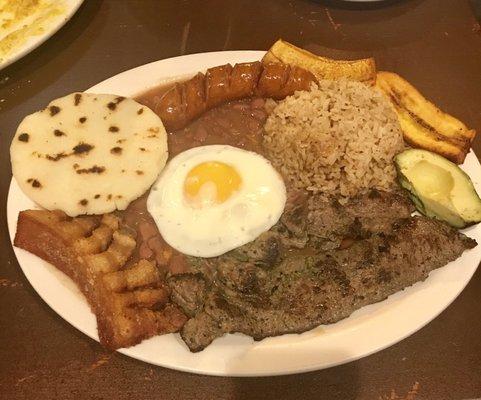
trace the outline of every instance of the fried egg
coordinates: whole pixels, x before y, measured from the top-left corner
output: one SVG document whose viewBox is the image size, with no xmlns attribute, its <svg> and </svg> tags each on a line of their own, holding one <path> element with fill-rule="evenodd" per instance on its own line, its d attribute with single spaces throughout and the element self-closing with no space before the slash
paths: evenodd
<svg viewBox="0 0 481 400">
<path fill-rule="evenodd" d="M 152 188 L 147 201 L 147 207 L 165 241 L 175 249 L 187 255 L 199 257 L 211 257 L 218 256 L 252 241 L 276 224 L 284 210 L 286 199 L 286 190 L 283 180 L 268 160 L 256 153 L 225 145 L 212 145 L 190 149 L 174 157 L 167 165 Z"/>
</svg>

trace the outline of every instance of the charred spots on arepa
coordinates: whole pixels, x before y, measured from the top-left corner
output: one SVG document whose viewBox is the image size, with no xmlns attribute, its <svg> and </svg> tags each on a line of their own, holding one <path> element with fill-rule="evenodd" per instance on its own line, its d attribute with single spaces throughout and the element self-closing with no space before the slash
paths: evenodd
<svg viewBox="0 0 481 400">
<path fill-rule="evenodd" d="M 111 101 L 107 104 L 107 108 L 112 111 L 114 111 L 117 109 L 117 105 L 119 104 L 126 99 L 126 98 L 122 96 L 118 96 L 112 101 Z"/>
<path fill-rule="evenodd" d="M 23 142 L 27 143 L 29 141 L 30 137 L 31 136 L 27 133 L 22 133 L 18 136 L 18 140 L 21 142 Z"/>
<path fill-rule="evenodd" d="M 79 174 L 101 174 L 105 172 L 106 170 L 107 169 L 103 166 L 101 166 L 93 165 L 92 167 L 88 168 L 84 168 L 76 169 L 76 173 Z"/>
<path fill-rule="evenodd" d="M 78 106 L 80 103 L 82 99 L 82 94 L 80 93 L 75 93 L 74 98 L 74 106 Z"/>
<path fill-rule="evenodd" d="M 29 178 L 27 181 L 27 183 L 32 184 L 30 185 L 34 188 L 41 188 L 42 186 L 42 185 L 39 181 L 39 180 L 33 178 Z"/>
<path fill-rule="evenodd" d="M 72 156 L 83 156 L 91 151 L 94 147 L 93 145 L 86 143 L 81 142 L 72 148 L 72 151 L 69 153 L 61 152 L 54 154 L 47 154 L 43 157 L 50 161 L 56 162 L 62 159 Z M 54 134 L 57 136 L 64 136 L 66 133 L 60 131 Z M 37 157 L 42 157 L 39 152 Z M 74 166 L 75 169 L 75 163 Z"/>
<path fill-rule="evenodd" d="M 47 154 L 46 153 L 45 157 L 47 160 L 56 162 L 57 161 L 58 161 L 69 156 L 70 155 L 63 152 L 61 152 L 53 155 Z"/>
<path fill-rule="evenodd" d="M 48 107 L 49 113 L 52 117 L 60 113 L 61 109 L 61 108 L 55 105 L 52 105 Z"/>
<path fill-rule="evenodd" d="M 90 144 L 82 142 L 81 142 L 72 148 L 72 154 L 76 155 L 80 155 L 88 153 L 94 148 L 94 146 Z"/>
<path fill-rule="evenodd" d="M 148 129 L 148 132 L 152 133 L 146 137 L 150 138 L 158 138 L 159 129 L 157 128 L 152 127 L 152 128 L 151 128 Z"/>
</svg>

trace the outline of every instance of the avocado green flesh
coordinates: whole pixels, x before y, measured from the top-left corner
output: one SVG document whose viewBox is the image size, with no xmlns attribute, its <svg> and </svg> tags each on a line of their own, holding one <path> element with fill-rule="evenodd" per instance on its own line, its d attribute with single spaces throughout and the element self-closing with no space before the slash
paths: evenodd
<svg viewBox="0 0 481 400">
<path fill-rule="evenodd" d="M 417 210 L 427 216 L 443 220 L 456 227 L 461 228 L 481 221 L 481 201 L 468 175 L 461 170 L 457 165 L 436 154 L 423 150 L 411 149 L 403 152 L 396 156 L 395 161 L 401 186 L 408 190 Z"/>
</svg>

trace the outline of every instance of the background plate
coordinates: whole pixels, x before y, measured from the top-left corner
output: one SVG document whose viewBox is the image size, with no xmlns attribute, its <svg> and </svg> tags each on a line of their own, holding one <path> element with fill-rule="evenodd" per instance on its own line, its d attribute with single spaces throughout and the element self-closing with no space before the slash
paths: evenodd
<svg viewBox="0 0 481 400">
<path fill-rule="evenodd" d="M 390 346 L 415 332 L 433 319 L 457 297 L 472 277 L 481 259 L 481 245 L 465 252 L 461 258 L 431 273 L 429 278 L 391 296 L 385 301 L 365 307 L 353 313 L 350 317 L 335 324 L 319 327 L 303 334 L 291 334 L 255 342 L 250 338 L 241 334 L 227 335 L 214 341 L 210 346 L 200 353 L 191 354 L 177 333 L 154 337 L 128 349 L 120 349 L 121 353 L 152 364 L 195 373 L 229 376 L 255 376 L 289 374 L 325 368 L 358 359 Z M 189 55 L 155 62 L 119 74 L 91 88 L 89 92 L 133 96 L 147 89 L 183 75 L 189 75 L 216 65 L 257 60 L 263 56 L 264 52 L 254 51 L 231 51 Z M 52 309 L 71 324 L 92 338 L 98 340 L 95 318 L 83 297 L 72 281 L 52 266 L 24 250 L 14 248 L 19 263 L 25 275 L 33 287 Z M 8 196 L 7 213 L 10 236 L 13 241 L 19 211 L 36 206 L 21 191 L 13 178 Z M 466 159 L 463 168 L 470 175 L 479 193 L 481 189 L 481 167 L 475 155 L 472 151 Z M 481 243 L 481 224 L 467 229 L 464 232 Z"/>
<path fill-rule="evenodd" d="M 30 36 L 23 44 L 12 51 L 0 61 L 0 70 L 6 67 L 12 63 L 23 57 L 38 47 L 57 32 L 67 21 L 69 21 L 76 12 L 84 0 L 64 0 L 66 8 L 64 13 L 55 17 L 49 24 L 42 34 Z"/>
</svg>

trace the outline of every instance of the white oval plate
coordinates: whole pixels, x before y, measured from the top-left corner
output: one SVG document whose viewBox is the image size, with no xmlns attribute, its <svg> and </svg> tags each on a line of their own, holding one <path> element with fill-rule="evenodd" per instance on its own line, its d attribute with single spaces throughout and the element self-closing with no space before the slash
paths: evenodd
<svg viewBox="0 0 481 400">
<path fill-rule="evenodd" d="M 33 35 L 26 39 L 26 41 L 20 46 L 14 49 L 6 56 L 2 59 L 0 59 L 0 70 L 4 68 L 23 57 L 38 47 L 51 37 L 63 26 L 69 21 L 79 8 L 84 0 L 64 0 L 65 4 L 65 9 L 64 13 L 55 17 L 46 27 L 43 33 L 37 35 Z"/>
<path fill-rule="evenodd" d="M 134 347 L 118 350 L 123 354 L 156 365 L 195 373 L 226 376 L 256 376 L 290 374 L 325 368 L 355 360 L 383 349 L 414 333 L 433 319 L 449 305 L 460 293 L 473 275 L 481 259 L 481 245 L 465 252 L 461 258 L 431 273 L 428 279 L 391 296 L 385 301 L 365 307 L 353 313 L 350 317 L 335 324 L 320 327 L 302 334 L 293 334 L 270 338 L 257 342 L 241 334 L 227 335 L 216 340 L 201 353 L 191 353 L 177 334 L 172 334 L 154 337 Z M 147 89 L 182 75 L 192 74 L 217 65 L 257 60 L 263 56 L 264 52 L 254 51 L 232 51 L 189 55 L 155 62 L 121 73 L 91 88 L 89 92 L 134 96 Z M 53 310 L 75 327 L 93 339 L 98 340 L 95 318 L 81 294 L 72 281 L 52 266 L 22 249 L 14 248 L 19 263 L 25 275 L 33 287 Z M 11 241 L 15 234 L 18 211 L 36 207 L 21 191 L 13 178 L 8 199 L 7 214 Z M 475 154 L 471 152 L 462 168 L 469 173 L 479 192 L 481 188 L 481 168 Z M 481 243 L 481 226 L 477 225 L 466 230 L 467 234 Z"/>
</svg>

